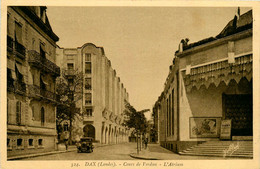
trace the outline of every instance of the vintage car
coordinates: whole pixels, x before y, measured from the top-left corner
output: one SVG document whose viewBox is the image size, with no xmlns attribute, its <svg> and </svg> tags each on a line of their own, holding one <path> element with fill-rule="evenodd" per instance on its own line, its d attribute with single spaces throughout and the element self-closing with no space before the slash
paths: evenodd
<svg viewBox="0 0 260 169">
<path fill-rule="evenodd" d="M 94 147 L 92 143 L 93 142 L 93 138 L 91 137 L 84 137 L 80 139 L 79 143 L 77 143 L 77 148 L 79 153 L 82 152 L 89 152 L 89 153 L 93 152 L 93 149 Z"/>
</svg>

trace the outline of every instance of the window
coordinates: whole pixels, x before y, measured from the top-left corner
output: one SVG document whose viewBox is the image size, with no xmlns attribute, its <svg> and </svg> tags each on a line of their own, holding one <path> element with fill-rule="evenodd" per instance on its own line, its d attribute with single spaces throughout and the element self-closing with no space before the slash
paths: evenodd
<svg viewBox="0 0 260 169">
<path fill-rule="evenodd" d="M 29 142 L 29 146 L 33 146 L 33 139 L 29 139 L 28 144 Z"/>
<path fill-rule="evenodd" d="M 33 109 L 35 109 L 33 105 L 32 108 L 32 120 L 35 120 L 35 110 Z"/>
<path fill-rule="evenodd" d="M 33 37 L 32 42 L 32 50 L 35 50 L 35 39 Z"/>
<path fill-rule="evenodd" d="M 74 81 L 73 78 L 69 78 L 71 79 L 68 79 L 68 85 L 71 86 L 72 86 Z"/>
<path fill-rule="evenodd" d="M 16 103 L 16 121 L 17 125 L 21 125 L 21 103 L 22 102 L 18 101 Z"/>
<path fill-rule="evenodd" d="M 38 139 L 38 146 L 43 146 L 43 139 Z"/>
<path fill-rule="evenodd" d="M 46 58 L 46 54 L 45 45 L 42 43 L 40 43 L 40 55 L 42 58 Z"/>
<path fill-rule="evenodd" d="M 21 147 L 23 143 L 23 139 L 17 139 L 17 146 L 20 147 Z"/>
<path fill-rule="evenodd" d="M 10 147 L 11 146 L 10 141 L 9 137 L 8 139 L 7 137 L 7 147 Z"/>
<path fill-rule="evenodd" d="M 92 109 L 91 108 L 87 108 L 86 111 L 86 115 L 88 116 L 92 116 Z"/>
<path fill-rule="evenodd" d="M 85 62 L 91 62 L 91 54 L 90 53 L 86 53 L 85 56 Z"/>
<path fill-rule="evenodd" d="M 10 26 L 11 25 L 10 16 L 11 15 L 7 14 L 7 35 L 10 35 L 11 31 Z"/>
<path fill-rule="evenodd" d="M 68 71 L 69 70 L 73 70 L 74 68 L 74 64 L 72 63 L 68 63 L 67 66 Z"/>
<path fill-rule="evenodd" d="M 174 135 L 174 89 L 172 89 L 172 135 Z"/>
<path fill-rule="evenodd" d="M 41 109 L 41 126 L 44 126 L 45 120 L 45 111 L 43 107 Z"/>
<path fill-rule="evenodd" d="M 91 78 L 86 78 L 85 81 L 85 89 L 90 90 L 92 86 L 91 85 Z"/>
<path fill-rule="evenodd" d="M 92 103 L 91 99 L 92 101 L 92 97 L 91 93 L 86 93 L 85 96 L 85 104 L 91 104 Z"/>
<path fill-rule="evenodd" d="M 20 24 L 17 22 L 15 22 L 15 41 L 21 44 L 22 44 L 22 28 L 21 24 Z"/>
<path fill-rule="evenodd" d="M 64 123 L 63 127 L 63 131 L 68 131 L 68 123 L 66 123 L 68 122 Z"/>
<path fill-rule="evenodd" d="M 166 129 L 167 132 L 166 133 L 168 137 L 169 133 L 169 113 L 168 109 L 169 111 L 168 106 L 168 100 L 167 98 L 166 105 L 166 112 L 167 116 L 166 121 L 166 127 L 167 131 Z"/>
<path fill-rule="evenodd" d="M 172 126 L 172 112 L 171 109 L 172 111 L 171 104 L 171 98 L 172 98 L 170 93 L 169 98 L 169 135 L 171 135 L 172 131 L 171 132 Z"/>
<path fill-rule="evenodd" d="M 15 67 L 15 72 L 17 80 L 19 83 L 23 83 L 24 79 L 23 78 L 23 73 L 22 75 L 23 70 L 22 65 L 20 63 L 16 62 Z"/>
<path fill-rule="evenodd" d="M 91 63 L 90 62 L 86 62 L 85 65 L 85 73 L 91 73 Z"/>
<path fill-rule="evenodd" d="M 46 87 L 48 84 L 46 79 L 45 81 L 43 74 L 41 74 L 40 77 L 40 89 L 44 91 L 45 89 L 46 91 Z"/>
<path fill-rule="evenodd" d="M 8 125 L 10 120 L 8 119 L 10 118 L 9 115 L 9 99 L 7 99 L 7 123 Z"/>
</svg>

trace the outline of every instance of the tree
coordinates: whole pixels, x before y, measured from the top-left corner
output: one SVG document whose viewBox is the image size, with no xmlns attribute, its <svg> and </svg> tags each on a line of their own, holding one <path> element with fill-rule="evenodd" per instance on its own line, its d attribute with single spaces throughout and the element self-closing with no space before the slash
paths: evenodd
<svg viewBox="0 0 260 169">
<path fill-rule="evenodd" d="M 57 126 L 60 126 L 63 121 L 69 121 L 69 142 L 71 145 L 72 141 L 72 123 L 77 117 L 78 119 L 83 116 L 81 116 L 80 108 L 77 107 L 77 102 L 82 99 L 83 81 L 83 73 L 78 71 L 79 70 L 70 70 L 72 69 L 67 70 L 63 69 L 61 75 L 56 81 L 56 92 L 58 97 L 58 103 L 56 117 Z M 60 130 L 60 127 L 57 127 L 57 129 Z"/>
<path fill-rule="evenodd" d="M 138 139 L 139 135 L 144 135 L 146 133 L 148 124 L 147 125 L 147 120 L 144 114 L 145 112 L 150 111 L 149 109 L 145 109 L 140 111 L 138 111 L 131 105 L 127 102 L 125 102 L 125 104 L 127 111 L 125 113 L 126 117 L 127 117 L 124 122 L 124 125 L 130 128 L 133 128 L 137 138 L 137 154 L 139 154 L 138 141 Z"/>
</svg>

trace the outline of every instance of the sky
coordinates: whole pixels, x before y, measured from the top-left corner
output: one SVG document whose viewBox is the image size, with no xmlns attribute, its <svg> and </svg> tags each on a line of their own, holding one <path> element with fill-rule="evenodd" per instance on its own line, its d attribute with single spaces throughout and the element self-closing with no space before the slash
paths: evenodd
<svg viewBox="0 0 260 169">
<path fill-rule="evenodd" d="M 58 45 L 65 48 L 72 48 L 79 47 L 86 43 L 93 43 L 97 46 L 104 48 L 106 56 L 111 60 L 112 68 L 116 70 L 118 76 L 129 94 L 129 101 L 137 110 L 148 109 L 152 110 L 154 104 L 163 90 L 165 81 L 168 75 L 170 66 L 176 50 L 178 50 L 178 45 L 183 38 L 189 38 L 191 43 L 216 35 L 224 28 L 229 21 L 233 19 L 238 7 L 224 7 L 220 8 L 214 7 L 54 7 L 48 6 L 47 13 L 52 29 L 60 38 Z M 251 9 L 249 8 L 240 8 L 241 15 Z M 150 119 L 150 112 L 145 115 Z"/>
</svg>

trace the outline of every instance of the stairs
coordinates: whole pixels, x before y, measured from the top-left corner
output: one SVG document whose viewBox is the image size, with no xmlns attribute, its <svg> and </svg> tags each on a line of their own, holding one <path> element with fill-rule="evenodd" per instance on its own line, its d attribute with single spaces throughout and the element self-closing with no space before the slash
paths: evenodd
<svg viewBox="0 0 260 169">
<path fill-rule="evenodd" d="M 225 157 L 245 158 L 253 158 L 253 141 L 209 141 L 204 143 L 188 148 L 188 149 L 178 153 L 182 155 L 199 156 L 211 156 L 227 158 Z"/>
</svg>

